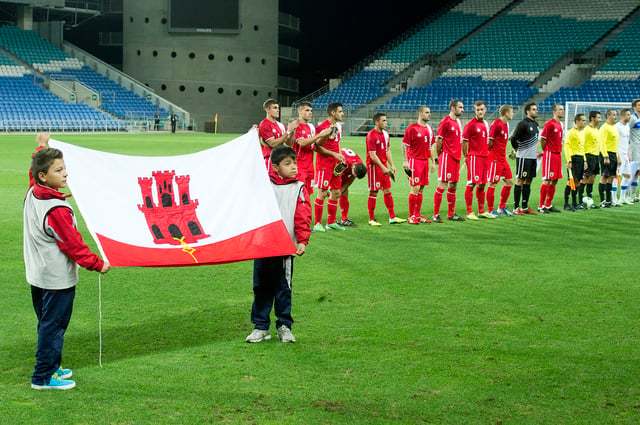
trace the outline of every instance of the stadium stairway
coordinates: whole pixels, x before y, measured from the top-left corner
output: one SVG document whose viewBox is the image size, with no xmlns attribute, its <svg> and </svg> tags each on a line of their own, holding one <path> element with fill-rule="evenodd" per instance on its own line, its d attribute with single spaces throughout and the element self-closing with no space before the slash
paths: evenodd
<svg viewBox="0 0 640 425">
<path fill-rule="evenodd" d="M 638 6 L 620 21 L 588 50 L 581 55 L 567 55 L 559 60 L 556 64 L 543 73 L 532 83 L 541 89 L 531 97 L 520 104 L 518 108 L 523 108 L 526 103 L 534 102 L 541 106 L 541 111 L 548 111 L 552 103 L 562 98 L 562 96 L 554 96 L 555 93 L 580 87 L 586 83 L 616 55 L 607 51 L 607 46 L 623 33 L 630 25 L 634 25 L 640 18 L 640 6 Z"/>
<path fill-rule="evenodd" d="M 431 66 L 435 69 L 433 73 L 434 79 L 463 58 L 456 53 L 460 48 L 471 39 L 482 32 L 524 0 L 514 0 L 499 11 L 488 20 L 479 26 L 452 45 L 445 50 L 438 56 L 426 55 L 420 60 L 415 62 L 405 70 L 393 77 L 389 82 L 389 87 L 394 86 L 398 87 L 402 81 L 407 81 L 407 86 L 410 87 L 414 85 L 414 80 L 416 71 L 425 66 Z M 424 86 L 431 82 L 422 80 L 419 85 Z"/>
</svg>

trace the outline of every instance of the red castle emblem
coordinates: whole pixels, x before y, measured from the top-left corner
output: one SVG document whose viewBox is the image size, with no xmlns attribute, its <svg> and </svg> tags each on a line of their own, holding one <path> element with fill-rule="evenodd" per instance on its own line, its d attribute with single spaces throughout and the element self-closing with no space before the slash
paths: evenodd
<svg viewBox="0 0 640 425">
<path fill-rule="evenodd" d="M 199 202 L 190 198 L 189 187 L 190 176 L 175 176 L 175 170 L 162 172 L 158 171 L 152 173 L 153 178 L 138 178 L 144 204 L 138 206 L 139 210 L 144 214 L 147 224 L 156 244 L 184 245 L 188 243 L 193 243 L 210 235 L 205 234 L 195 212 Z M 154 178 L 158 204 L 154 204 L 152 194 Z M 178 191 L 176 203 L 174 187 L 174 176 Z"/>
</svg>

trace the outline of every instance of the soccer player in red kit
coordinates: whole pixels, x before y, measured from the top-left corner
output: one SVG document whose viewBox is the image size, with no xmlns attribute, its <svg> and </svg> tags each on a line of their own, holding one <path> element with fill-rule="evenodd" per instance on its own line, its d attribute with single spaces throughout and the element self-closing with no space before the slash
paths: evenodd
<svg viewBox="0 0 640 425">
<path fill-rule="evenodd" d="M 357 227 L 356 223 L 348 218 L 349 207 L 350 207 L 348 196 L 348 189 L 356 178 L 361 179 L 366 175 L 367 169 L 358 155 L 352 150 L 348 148 L 342 148 L 341 152 L 344 157 L 346 168 L 340 176 L 341 178 L 341 188 L 339 202 L 341 213 L 341 220 L 336 222 L 339 225 L 345 227 Z M 323 147 L 317 147 L 318 152 L 322 151 Z"/>
<path fill-rule="evenodd" d="M 407 221 L 396 216 L 394 209 L 394 204 L 391 189 L 391 176 L 395 176 L 396 171 L 390 150 L 390 137 L 386 130 L 387 126 L 387 116 L 383 113 L 376 113 L 373 118 L 374 128 L 370 131 L 366 137 L 366 143 L 367 153 L 366 158 L 368 177 L 369 194 L 368 201 L 369 225 L 374 226 L 382 225 L 376 220 L 374 215 L 378 192 L 381 188 L 383 191 L 383 199 L 389 214 L 389 224 L 397 224 Z"/>
<path fill-rule="evenodd" d="M 295 141 L 293 148 L 297 155 L 298 176 L 297 178 L 305 184 L 310 194 L 313 193 L 314 166 L 313 162 L 314 156 L 313 142 L 314 143 L 321 138 L 329 135 L 332 129 L 328 128 L 317 134 L 315 127 L 311 122 L 312 116 L 312 104 L 307 101 L 301 101 L 298 107 L 298 126 L 295 130 Z"/>
<path fill-rule="evenodd" d="M 436 141 L 433 148 L 438 158 L 438 185 L 435 191 L 434 198 L 434 211 L 433 222 L 439 223 L 443 222 L 440 216 L 439 212 L 444 192 L 447 188 L 448 220 L 453 221 L 465 221 L 465 218 L 458 216 L 455 212 L 456 193 L 457 183 L 459 179 L 461 151 L 462 124 L 459 118 L 464 111 L 464 105 L 459 99 L 455 99 L 450 102 L 450 113 L 442 119 L 437 130 Z"/>
<path fill-rule="evenodd" d="M 487 122 L 484 118 L 486 114 L 486 102 L 479 100 L 474 103 L 474 109 L 475 117 L 468 122 L 464 128 L 462 140 L 462 154 L 466 158 L 467 172 L 467 183 L 465 193 L 465 199 L 467 210 L 467 219 L 478 220 L 479 218 L 496 219 L 494 216 L 485 211 L 485 192 L 487 169 L 487 159 L 489 152 L 489 126 Z M 476 196 L 478 203 L 478 216 L 473 211 L 473 191 L 476 187 Z"/>
<path fill-rule="evenodd" d="M 540 138 L 540 143 L 543 150 L 542 176 L 543 180 L 540 191 L 540 202 L 538 211 L 542 213 L 560 212 L 560 210 L 552 206 L 552 202 L 555 192 L 557 181 L 563 177 L 562 172 L 562 160 L 561 156 L 563 136 L 563 128 L 562 121 L 564 117 L 564 107 L 560 104 L 556 104 L 552 106 L 553 116 L 544 126 Z"/>
<path fill-rule="evenodd" d="M 322 224 L 324 202 L 328 197 L 327 206 L 327 229 L 338 230 L 345 230 L 345 228 L 336 223 L 337 208 L 341 190 L 341 177 L 334 174 L 334 168 L 337 163 L 344 162 L 344 157 L 340 150 L 340 142 L 342 131 L 341 121 L 344 115 L 342 104 L 335 102 L 329 104 L 327 108 L 328 118 L 316 128 L 316 132 L 320 133 L 326 129 L 330 129 L 329 135 L 324 136 L 315 141 L 315 145 L 325 148 L 321 151 L 317 150 L 315 180 L 319 191 L 314 203 L 315 223 L 313 229 L 316 233 L 326 231 Z"/>
<path fill-rule="evenodd" d="M 292 146 L 294 141 L 294 133 L 298 125 L 298 120 L 293 120 L 289 126 L 289 131 L 282 122 L 277 121 L 280 115 L 280 104 L 274 99 L 267 99 L 263 105 L 266 115 L 265 119 L 260 123 L 258 128 L 261 147 L 263 156 L 267 170 L 271 170 L 270 159 L 271 150 L 278 145 L 285 144 Z"/>
<path fill-rule="evenodd" d="M 498 218 L 505 216 L 515 216 L 512 212 L 508 210 L 506 203 L 510 195 L 513 184 L 513 178 L 509 163 L 506 158 L 506 148 L 509 135 L 509 126 L 508 122 L 513 118 L 513 107 L 510 105 L 503 105 L 500 109 L 500 117 L 493 122 L 490 128 L 489 135 L 489 147 L 488 168 L 487 177 L 488 187 L 486 192 L 487 208 L 492 215 Z M 494 209 L 495 195 L 495 190 L 501 178 L 505 181 L 500 194 L 500 201 L 498 209 Z"/>
<path fill-rule="evenodd" d="M 435 141 L 435 135 L 433 129 L 428 123 L 431 114 L 429 106 L 418 106 L 418 118 L 417 122 L 410 125 L 405 131 L 401 146 L 403 158 L 403 166 L 409 177 L 410 188 L 409 201 L 409 224 L 415 224 L 432 222 L 421 215 L 421 211 L 424 187 L 429 184 L 429 172 L 435 171 L 435 163 L 430 161 L 431 155 L 431 147 Z"/>
</svg>

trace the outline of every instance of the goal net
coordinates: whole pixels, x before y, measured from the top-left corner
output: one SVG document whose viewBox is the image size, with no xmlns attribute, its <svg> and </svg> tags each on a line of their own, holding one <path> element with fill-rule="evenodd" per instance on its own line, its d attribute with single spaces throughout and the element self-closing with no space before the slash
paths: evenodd
<svg viewBox="0 0 640 425">
<path fill-rule="evenodd" d="M 572 101 L 567 101 L 565 104 L 565 113 L 564 128 L 566 132 L 573 127 L 574 119 L 577 114 L 584 114 L 587 118 L 587 124 L 588 122 L 588 116 L 590 111 L 596 111 L 601 113 L 603 122 L 606 119 L 605 116 L 606 111 L 610 109 L 615 109 L 618 114 L 618 118 L 620 115 L 620 110 L 624 108 L 631 108 L 631 101 L 627 102 L 594 102 Z"/>
</svg>

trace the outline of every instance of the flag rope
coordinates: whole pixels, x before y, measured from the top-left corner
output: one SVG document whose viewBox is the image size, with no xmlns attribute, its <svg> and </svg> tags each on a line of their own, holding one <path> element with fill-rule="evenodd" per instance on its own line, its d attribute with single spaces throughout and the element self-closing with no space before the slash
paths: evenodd
<svg viewBox="0 0 640 425">
<path fill-rule="evenodd" d="M 101 369 L 102 367 L 102 311 L 102 299 L 101 274 L 98 274 L 98 304 L 99 320 L 98 324 L 99 336 L 99 365 Z"/>
</svg>

